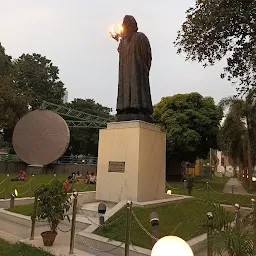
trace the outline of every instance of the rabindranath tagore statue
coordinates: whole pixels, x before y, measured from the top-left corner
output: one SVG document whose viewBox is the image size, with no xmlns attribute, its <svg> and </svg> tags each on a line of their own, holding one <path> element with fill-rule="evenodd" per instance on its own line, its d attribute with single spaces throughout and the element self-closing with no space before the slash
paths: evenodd
<svg viewBox="0 0 256 256">
<path fill-rule="evenodd" d="M 123 26 L 122 38 L 118 47 L 119 55 L 119 78 L 118 87 L 117 110 L 117 117 L 118 121 L 141 120 L 148 122 L 152 122 L 150 116 L 153 112 L 149 79 L 149 73 L 151 66 L 152 57 L 150 44 L 148 38 L 142 33 L 138 31 L 137 23 L 134 17 L 129 15 L 126 15 L 123 20 L 122 28 Z"/>
</svg>

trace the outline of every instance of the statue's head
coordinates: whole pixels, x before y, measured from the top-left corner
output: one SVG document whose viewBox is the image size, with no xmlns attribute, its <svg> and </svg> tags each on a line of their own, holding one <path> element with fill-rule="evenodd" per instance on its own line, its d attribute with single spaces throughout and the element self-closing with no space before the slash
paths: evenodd
<svg viewBox="0 0 256 256">
<path fill-rule="evenodd" d="M 123 25 L 122 23 L 123 31 L 123 37 L 125 37 L 131 35 L 133 33 L 138 31 L 137 23 L 134 17 L 130 15 L 126 15 L 123 20 Z"/>
</svg>

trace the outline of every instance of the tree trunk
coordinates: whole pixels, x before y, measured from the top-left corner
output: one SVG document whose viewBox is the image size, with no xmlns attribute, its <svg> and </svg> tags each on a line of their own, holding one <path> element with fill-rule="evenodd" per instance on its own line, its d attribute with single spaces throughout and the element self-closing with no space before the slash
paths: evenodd
<svg viewBox="0 0 256 256">
<path fill-rule="evenodd" d="M 248 180 L 249 178 L 248 182 L 249 188 L 252 188 L 253 187 L 252 176 L 253 163 L 252 162 L 252 156 L 251 139 L 251 124 L 249 116 L 246 121 L 247 121 L 247 134 L 248 138 L 247 149 L 248 165 Z"/>
</svg>

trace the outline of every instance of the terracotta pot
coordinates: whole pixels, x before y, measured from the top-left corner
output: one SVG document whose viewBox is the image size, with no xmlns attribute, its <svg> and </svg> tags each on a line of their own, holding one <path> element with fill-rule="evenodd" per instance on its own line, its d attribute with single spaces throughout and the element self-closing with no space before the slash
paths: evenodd
<svg viewBox="0 0 256 256">
<path fill-rule="evenodd" d="M 43 239 L 44 246 L 52 246 L 54 242 L 57 235 L 57 232 L 47 231 L 43 232 L 42 231 L 41 235 Z"/>
</svg>

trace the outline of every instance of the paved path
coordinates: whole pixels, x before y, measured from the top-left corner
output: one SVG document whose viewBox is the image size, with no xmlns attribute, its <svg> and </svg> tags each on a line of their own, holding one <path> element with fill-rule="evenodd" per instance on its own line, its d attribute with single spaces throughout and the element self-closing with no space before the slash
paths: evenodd
<svg viewBox="0 0 256 256">
<path fill-rule="evenodd" d="M 234 194 L 247 194 L 246 190 L 243 187 L 240 181 L 236 178 L 230 178 L 226 184 L 225 185 L 223 191 L 225 193 L 232 193 L 232 183 L 234 186 Z"/>
<path fill-rule="evenodd" d="M 30 236 L 30 228 L 5 220 L 0 219 L 0 237 L 10 242 L 16 242 L 22 240 L 28 239 Z M 70 232 L 65 233 L 58 231 L 58 235 L 57 236 L 53 247 L 49 248 L 48 247 L 48 251 L 56 255 L 64 256 L 68 255 L 69 251 L 70 236 Z M 39 227 L 35 227 L 35 240 L 31 241 L 29 240 L 24 242 L 33 244 L 34 245 L 39 247 L 43 247 L 41 235 L 40 235 L 42 232 L 47 230 L 47 226 L 43 226 Z M 93 255 L 89 253 L 83 252 L 77 250 L 75 254 L 78 256 L 93 256 Z M 68 226 L 60 224 L 60 228 L 63 230 L 68 230 L 69 228 Z"/>
</svg>

